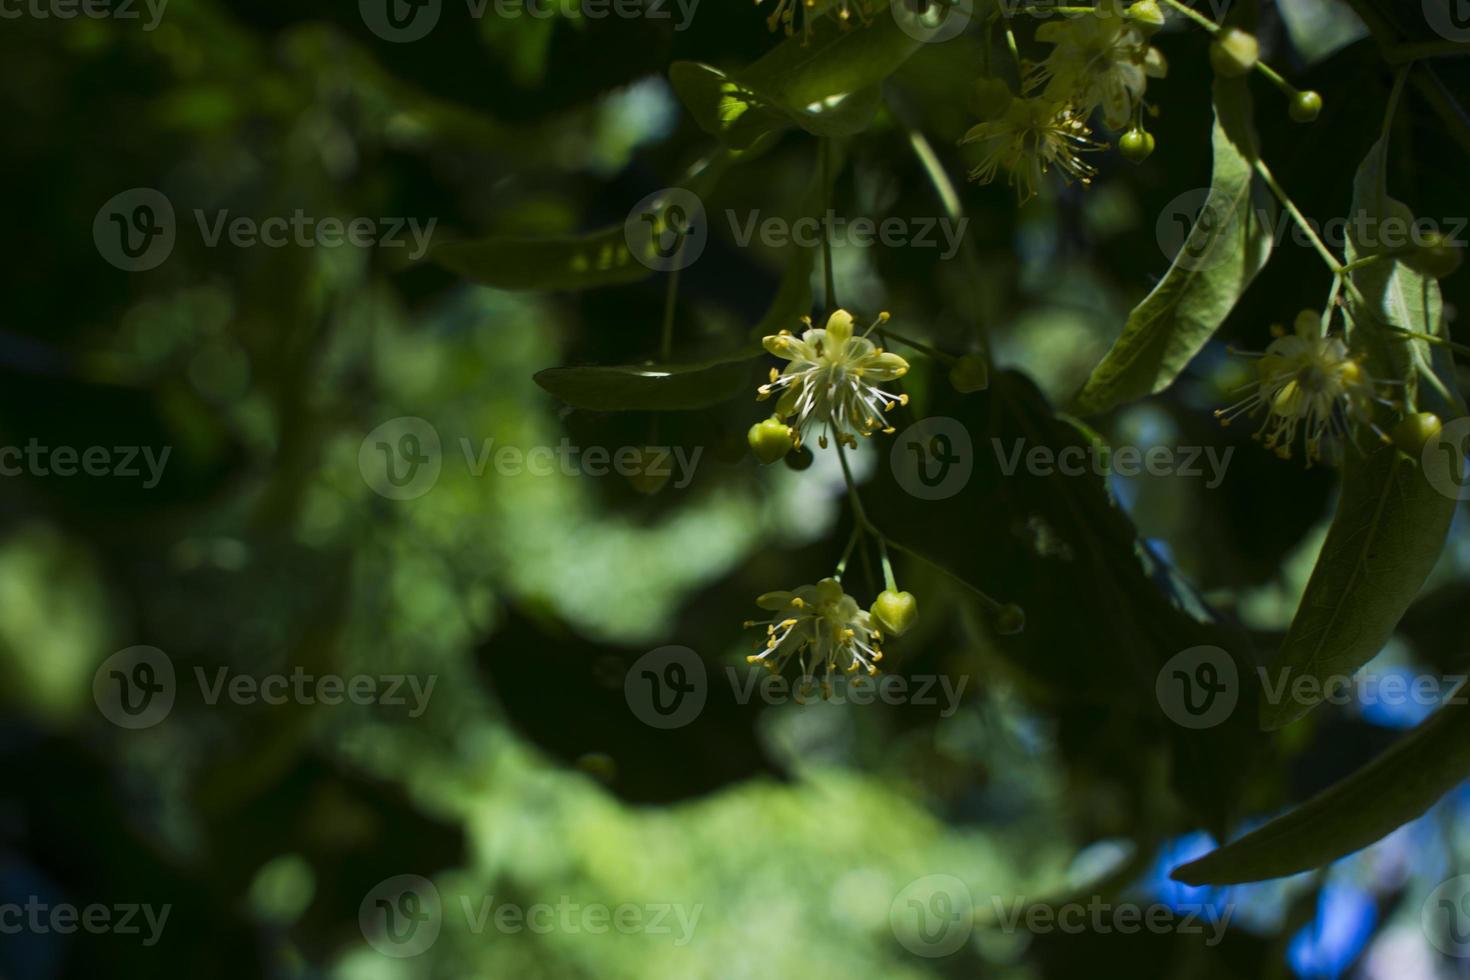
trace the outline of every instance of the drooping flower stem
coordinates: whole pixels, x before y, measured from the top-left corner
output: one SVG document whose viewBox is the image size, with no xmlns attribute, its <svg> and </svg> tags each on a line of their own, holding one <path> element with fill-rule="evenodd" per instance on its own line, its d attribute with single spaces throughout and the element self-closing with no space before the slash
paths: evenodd
<svg viewBox="0 0 1470 980">
<path fill-rule="evenodd" d="M 886 589 L 897 591 L 897 586 L 888 551 L 889 545 L 895 550 L 928 564 L 955 581 L 980 600 L 989 611 L 997 612 L 1006 608 L 1005 604 L 999 602 L 981 589 L 939 564 L 919 553 L 887 538 L 868 518 L 859 497 L 843 448 L 839 442 L 838 453 L 855 519 L 854 537 L 859 531 L 871 535 L 878 544 Z M 839 568 L 839 575 L 853 546 L 851 540 Z"/>
<path fill-rule="evenodd" d="M 1163 0 L 1167 5 L 1193 21 L 1212 34 L 1218 33 L 1222 28 L 1213 21 L 1178 0 Z"/>
<path fill-rule="evenodd" d="M 823 228 L 822 242 L 825 298 L 827 310 L 830 313 L 838 309 L 835 293 L 835 281 L 832 251 L 831 230 L 826 221 L 826 215 L 830 212 L 833 193 L 833 176 L 831 172 L 831 142 L 829 138 L 821 138 L 819 145 L 820 170 L 824 191 Z"/>
<path fill-rule="evenodd" d="M 1263 160 L 1258 158 L 1254 161 L 1254 168 L 1296 224 L 1309 238 L 1315 249 L 1335 276 L 1342 276 L 1343 266 L 1332 253 L 1309 222 L 1286 193 Z M 1349 288 L 1353 288 L 1349 281 Z"/>
</svg>

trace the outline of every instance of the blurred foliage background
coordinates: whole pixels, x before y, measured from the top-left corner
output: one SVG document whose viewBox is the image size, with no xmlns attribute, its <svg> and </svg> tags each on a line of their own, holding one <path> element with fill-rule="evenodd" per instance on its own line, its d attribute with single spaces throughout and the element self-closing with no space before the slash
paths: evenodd
<svg viewBox="0 0 1470 980">
<path fill-rule="evenodd" d="M 901 579 L 922 600 L 922 626 L 889 649 L 891 672 L 968 679 L 956 706 L 737 703 L 723 668 L 743 664 L 755 595 L 826 575 L 849 532 L 840 473 L 825 453 L 807 473 L 756 466 L 743 435 L 764 413 L 751 396 L 681 413 L 571 411 L 532 380 L 552 365 L 635 362 L 657 351 L 666 277 L 589 291 L 525 292 L 478 287 L 401 249 L 207 246 L 192 213 L 436 219 L 435 240 L 568 234 L 613 225 L 714 147 L 673 96 L 665 71 L 678 58 L 739 67 L 773 46 L 761 9 L 706 0 L 683 32 L 658 18 L 474 18 L 452 1 L 429 38 L 399 45 L 373 35 L 354 4 L 304 0 L 171 0 L 159 21 L 22 16 L 0 23 L 8 214 L 0 327 L 0 433 L 7 445 L 172 447 L 162 481 L 23 475 L 0 483 L 0 761 L 0 902 L 171 904 L 172 914 L 156 946 L 117 935 L 0 934 L 0 976 L 403 977 L 1459 976 L 1466 966 L 1435 951 L 1419 927 L 1423 897 L 1470 858 L 1462 792 L 1376 846 L 1317 874 L 1212 893 L 1170 883 L 1166 872 L 1228 832 L 1299 801 L 1372 757 L 1420 717 L 1346 704 L 1268 739 L 1234 724 L 1199 738 L 1171 726 L 1152 697 L 1154 672 L 1173 653 L 1224 630 L 1267 655 L 1292 616 L 1332 507 L 1333 474 L 1278 460 L 1208 415 L 1242 378 L 1224 345 L 1261 349 L 1269 327 L 1321 302 L 1329 277 L 1309 248 L 1285 244 L 1184 379 L 1163 395 L 1094 421 L 1116 443 L 1236 448 L 1225 484 L 1151 475 L 1058 489 L 1054 480 L 999 481 L 987 436 L 1011 431 L 1066 441 L 1046 404 L 1065 405 L 1165 265 L 1154 221 L 1177 194 L 1208 183 L 1211 74 L 1199 32 L 1162 32 L 1171 75 L 1151 87 L 1158 151 L 1138 168 L 1109 154 L 1092 189 L 1056 186 L 1022 210 L 1006 187 L 962 185 L 966 97 L 983 41 L 972 33 L 920 53 L 889 79 L 876 125 L 848 143 L 832 204 L 843 215 L 942 215 L 905 124 L 926 135 L 970 215 L 973 262 L 919 249 L 837 249 L 837 292 L 864 316 L 888 308 L 902 330 L 957 354 L 989 344 L 995 385 L 964 397 L 915 357 L 912 414 L 959 417 L 977 436 L 973 491 L 930 505 L 896 488 L 882 446 L 864 445 L 857 470 L 877 519 L 1028 610 L 1026 633 L 1003 637 L 943 575 L 901 560 Z M 1256 86 L 1263 154 L 1306 213 L 1322 220 L 1345 212 L 1354 168 L 1377 135 L 1393 73 L 1346 5 L 1286 0 L 1252 10 L 1271 63 L 1327 101 L 1314 127 L 1290 123 L 1275 91 Z M 790 255 L 735 244 L 717 220 L 706 253 L 682 275 L 674 329 L 683 361 L 736 349 L 777 295 Z M 581 447 L 665 444 L 704 449 L 692 483 L 644 496 L 622 478 L 476 476 L 461 462 L 459 443 L 554 447 L 565 437 Z M 193 669 L 259 675 L 311 672 L 436 677 L 422 716 L 388 705 L 208 705 L 192 684 Z M 1077 935 L 994 928 L 993 909 L 1099 893 L 1139 904 L 1230 903 L 1237 911 L 1225 936 L 1090 931 Z M 1465 135 L 1411 89 L 1399 113 L 1390 185 L 1422 215 L 1465 215 Z M 459 898 L 521 903 L 681 904 L 702 909 L 689 943 L 670 935 L 473 930 Z M 1428 590 L 1377 665 L 1386 671 L 1464 673 L 1470 550 L 1459 523 Z M 710 705 L 687 729 L 651 729 L 627 708 L 622 679 L 639 655 L 670 643 L 689 646 L 709 665 Z M 92 679 L 109 654 L 142 643 L 165 650 L 180 675 L 179 701 L 161 725 L 127 732 L 98 714 Z M 128 274 L 103 261 L 90 233 L 99 206 L 129 187 L 159 188 L 178 212 L 176 247 L 158 269 Z M 374 494 L 358 468 L 364 435 L 401 415 L 428 419 L 444 442 L 444 472 L 430 493 L 405 502 Z M 421 957 L 384 957 L 359 929 L 359 904 L 379 882 L 404 873 L 432 879 L 446 903 L 442 935 Z M 815 169 L 815 141 L 796 131 L 728 171 L 705 202 L 711 211 L 793 213 Z M 975 900 L 975 930 L 947 957 L 916 956 L 889 918 L 905 887 L 932 874 L 960 878 Z M 1422 22 L 1383 7 L 1404 40 L 1433 39 Z M 1445 91 L 1470 92 L 1464 64 L 1437 63 Z M 1466 303 L 1464 275 L 1444 282 L 1449 309 Z"/>
</svg>

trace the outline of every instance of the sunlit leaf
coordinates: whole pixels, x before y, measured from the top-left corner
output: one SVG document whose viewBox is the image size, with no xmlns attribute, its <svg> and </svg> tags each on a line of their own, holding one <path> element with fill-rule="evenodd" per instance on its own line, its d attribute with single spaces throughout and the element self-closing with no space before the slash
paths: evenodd
<svg viewBox="0 0 1470 980">
<path fill-rule="evenodd" d="M 1120 337 L 1084 385 L 1074 408 L 1082 414 L 1098 413 L 1167 388 L 1214 334 L 1271 254 L 1271 224 L 1260 219 L 1271 207 L 1252 168 L 1257 152 L 1249 92 L 1245 79 L 1221 79 L 1214 84 L 1216 119 L 1213 135 L 1213 170 L 1208 197 L 1171 267 L 1150 294 L 1132 311 Z"/>
<path fill-rule="evenodd" d="M 573 406 L 596 411 L 683 410 L 703 408 L 726 400 L 746 389 L 754 391 L 756 370 L 761 352 L 752 348 L 729 357 L 692 364 L 655 364 L 612 366 L 579 366 L 545 369 L 534 376 L 542 388 Z"/>
</svg>

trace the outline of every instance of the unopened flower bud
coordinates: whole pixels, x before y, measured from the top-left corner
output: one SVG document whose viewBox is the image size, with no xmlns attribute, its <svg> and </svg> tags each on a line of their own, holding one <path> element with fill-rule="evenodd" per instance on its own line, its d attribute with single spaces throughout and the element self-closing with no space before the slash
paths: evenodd
<svg viewBox="0 0 1470 980">
<path fill-rule="evenodd" d="M 1155 136 L 1139 127 L 1126 132 L 1119 140 L 1119 150 L 1124 158 L 1136 164 L 1142 162 L 1150 156 L 1155 147 Z"/>
<path fill-rule="evenodd" d="M 1316 91 L 1303 91 L 1296 93 L 1290 104 L 1288 110 L 1290 118 L 1297 122 L 1305 123 L 1313 121 L 1318 117 L 1323 105 L 1322 97 Z"/>
<path fill-rule="evenodd" d="M 750 426 L 747 436 L 747 440 L 753 454 L 764 464 L 773 463 L 785 456 L 794 447 L 793 429 L 774 416 Z"/>
<path fill-rule="evenodd" d="M 1210 47 L 1210 60 L 1216 72 L 1223 77 L 1237 77 L 1245 74 L 1254 68 L 1259 59 L 1259 44 L 1254 35 L 1236 28 L 1227 28 L 1218 33 Z"/>
<path fill-rule="evenodd" d="M 911 593 L 904 591 L 884 590 L 877 598 L 869 611 L 885 633 L 895 636 L 902 635 L 910 629 L 916 620 L 918 614 L 917 601 Z"/>
<path fill-rule="evenodd" d="M 1392 441 L 1400 450 L 1413 457 L 1421 456 L 1425 447 L 1438 436 L 1442 428 L 1442 423 L 1439 417 L 1432 413 L 1422 412 L 1408 415 L 1396 425 L 1392 434 Z"/>
</svg>

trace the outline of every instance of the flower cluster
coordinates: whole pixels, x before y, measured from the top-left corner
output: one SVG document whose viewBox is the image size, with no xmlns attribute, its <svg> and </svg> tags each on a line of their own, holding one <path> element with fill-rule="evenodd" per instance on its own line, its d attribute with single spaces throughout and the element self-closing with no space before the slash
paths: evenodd
<svg viewBox="0 0 1470 980">
<path fill-rule="evenodd" d="M 865 336 L 854 336 L 852 315 L 841 308 L 830 316 L 824 329 L 813 327 L 809 318 L 804 320 L 808 328 L 798 338 L 787 331 L 764 337 L 763 344 L 769 352 L 790 362 L 782 372 L 772 368 L 769 382 L 757 390 L 761 401 L 777 394 L 776 417 L 793 420 L 794 444 L 799 448 L 809 428 L 820 427 L 819 445 L 827 447 L 829 434 L 843 444 L 856 447 L 856 435 L 870 436 L 875 431 L 893 432 L 885 413 L 908 402 L 907 395 L 890 393 L 878 386 L 904 376 L 910 367 L 903 357 L 883 350 Z M 868 331 L 889 320 L 883 312 Z"/>
<path fill-rule="evenodd" d="M 1088 120 L 1100 108 L 1105 126 L 1116 130 L 1129 128 L 1122 142 L 1125 155 L 1138 162 L 1152 150 L 1152 137 L 1142 129 L 1143 99 L 1149 77 L 1163 77 L 1167 69 L 1162 55 L 1148 40 L 1164 19 L 1154 0 L 1141 0 L 1124 9 L 1116 4 L 1100 4 L 1090 12 L 1041 25 L 1035 38 L 1053 46 L 1049 56 L 1022 71 L 1021 96 L 1014 96 L 1000 79 L 981 79 L 978 88 L 982 121 L 970 129 L 959 142 L 981 144 L 981 157 L 970 173 L 971 179 L 987 184 L 1004 168 L 1022 203 L 1034 196 L 1044 174 L 1055 168 L 1066 178 L 1086 185 L 1097 172 L 1080 154 L 1104 149 L 1107 145 L 1095 140 Z"/>
<path fill-rule="evenodd" d="M 800 663 L 802 687 L 810 689 L 817 669 L 823 670 L 822 687 L 824 695 L 831 695 L 830 677 L 834 672 L 876 674 L 883 656 L 880 646 L 882 634 L 872 614 L 860 607 L 835 578 L 824 578 L 815 585 L 803 585 L 792 591 L 779 591 L 763 594 L 756 601 L 760 608 L 778 614 L 767 620 L 746 622 L 747 628 L 762 625 L 766 626 L 766 638 L 760 651 L 746 658 L 749 663 L 762 665 L 779 674 L 794 657 Z"/>
<path fill-rule="evenodd" d="M 1050 55 L 1027 72 L 1023 84 L 1027 93 L 1040 92 L 1040 98 L 1065 107 L 1084 119 L 1101 107 L 1105 126 L 1118 131 L 1137 121 L 1149 77 L 1164 77 L 1167 67 L 1161 52 L 1149 44 L 1149 37 L 1164 20 L 1153 2 L 1136 3 L 1126 11 L 1099 5 L 1093 13 L 1044 24 L 1036 32 L 1036 39 L 1054 45 Z"/>
<path fill-rule="evenodd" d="M 773 31 L 781 27 L 788 36 L 794 34 L 797 20 L 801 21 L 804 40 L 810 37 L 815 21 L 828 12 L 834 13 L 838 24 L 845 28 L 854 22 L 865 24 L 869 23 L 869 10 L 872 0 L 775 0 L 775 6 L 767 21 L 768 28 Z M 755 0 L 758 6 L 764 0 Z"/>
<path fill-rule="evenodd" d="M 1299 430 L 1303 437 L 1307 463 L 1337 460 L 1341 445 L 1358 425 L 1374 426 L 1369 415 L 1376 398 L 1373 380 L 1341 337 L 1325 333 L 1320 319 L 1309 310 L 1297 317 L 1295 333 L 1278 336 L 1263 353 L 1241 352 L 1256 358 L 1257 379 L 1249 395 L 1232 406 L 1215 412 L 1225 426 L 1241 415 L 1254 416 L 1264 407 L 1267 415 L 1254 436 L 1283 459 L 1289 458 Z"/>
</svg>

